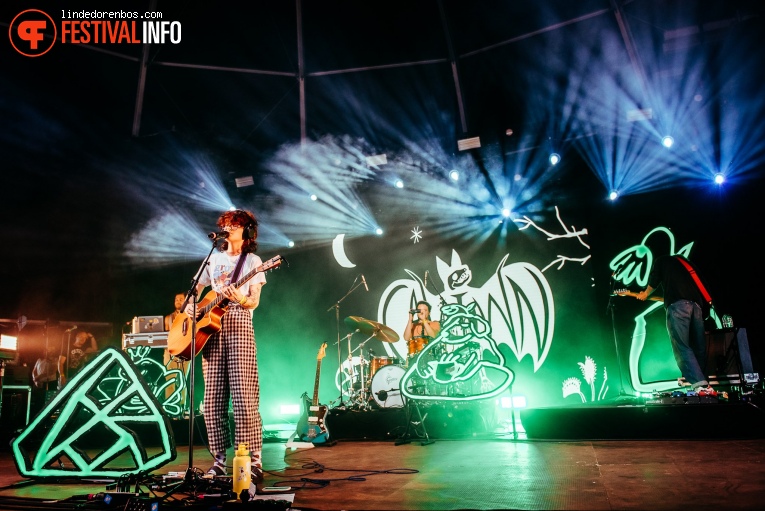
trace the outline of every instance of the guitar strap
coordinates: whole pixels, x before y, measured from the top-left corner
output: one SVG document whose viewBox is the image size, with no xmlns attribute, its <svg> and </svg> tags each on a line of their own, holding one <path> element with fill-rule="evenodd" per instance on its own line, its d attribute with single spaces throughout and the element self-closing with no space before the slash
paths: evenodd
<svg viewBox="0 0 765 511">
<path fill-rule="evenodd" d="M 681 257 L 675 257 L 688 271 L 698 287 L 704 298 L 708 303 L 711 309 L 713 308 L 712 299 L 696 272 L 690 264 Z"/>
<path fill-rule="evenodd" d="M 245 252 L 241 253 L 236 266 L 230 278 L 230 283 L 236 283 L 247 255 Z"/>
</svg>

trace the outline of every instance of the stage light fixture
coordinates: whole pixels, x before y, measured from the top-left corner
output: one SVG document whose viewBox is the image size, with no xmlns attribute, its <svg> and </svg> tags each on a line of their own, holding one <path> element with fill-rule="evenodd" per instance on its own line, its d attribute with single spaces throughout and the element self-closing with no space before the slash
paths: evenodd
<svg viewBox="0 0 765 511">
<path fill-rule="evenodd" d="M 383 234 L 383 230 L 382 229 L 378 227 L 377 229 L 376 227 L 375 233 L 379 236 Z"/>
<path fill-rule="evenodd" d="M 504 218 L 509 218 L 511 214 L 511 210 L 508 208 L 503 208 L 501 213 Z"/>
<path fill-rule="evenodd" d="M 229 211 L 235 211 L 237 208 L 233 205 L 229 206 Z"/>
<path fill-rule="evenodd" d="M 311 193 L 310 198 L 312 201 L 316 201 L 318 198 L 316 194 L 312 194 Z"/>
<path fill-rule="evenodd" d="M 296 404 L 290 404 L 286 405 L 280 405 L 280 415 L 299 415 L 301 412 L 300 405 Z"/>
<path fill-rule="evenodd" d="M 457 170 L 453 170 L 449 173 L 449 177 L 454 181 L 458 181 L 459 179 L 459 173 Z"/>
<path fill-rule="evenodd" d="M 481 146 L 480 137 L 474 137 L 458 140 L 458 150 L 461 151 L 478 148 L 482 147 Z"/>
<path fill-rule="evenodd" d="M 288 247 L 290 248 L 294 248 L 295 244 L 294 241 L 290 240 L 287 244 Z"/>
<path fill-rule="evenodd" d="M 16 355 L 17 351 L 17 337 L 3 334 L 0 337 L 0 359 L 14 359 Z"/>
<path fill-rule="evenodd" d="M 379 166 L 387 164 L 387 154 L 380 154 L 376 155 L 366 156 L 366 161 L 367 165 L 372 166 Z"/>
<path fill-rule="evenodd" d="M 723 184 L 725 182 L 725 178 L 724 174 L 720 173 L 716 173 L 714 177 L 714 182 L 719 185 Z"/>
<path fill-rule="evenodd" d="M 402 189 L 404 186 L 404 184 L 402 180 L 401 179 L 397 179 L 394 184 L 396 188 Z"/>
<path fill-rule="evenodd" d="M 522 395 L 513 395 L 511 396 L 505 396 L 500 399 L 500 407 L 505 409 L 510 408 L 527 408 L 527 401 L 526 396 Z"/>
<path fill-rule="evenodd" d="M 618 191 L 614 190 L 612 190 L 609 194 L 609 200 L 614 201 L 619 197 Z"/>
<path fill-rule="evenodd" d="M 673 146 L 674 142 L 674 141 L 673 137 L 667 135 L 662 138 L 662 145 L 667 148 L 671 148 Z"/>
<path fill-rule="evenodd" d="M 557 153 L 551 153 L 549 157 L 549 160 L 550 164 L 554 166 L 558 164 L 561 160 L 561 156 Z"/>
<path fill-rule="evenodd" d="M 235 178 L 235 181 L 237 188 L 245 187 L 254 185 L 254 180 L 252 176 L 246 176 L 248 177 Z"/>
<path fill-rule="evenodd" d="M 653 113 L 651 108 L 646 108 L 642 109 L 635 109 L 627 110 L 626 114 L 626 118 L 628 122 L 633 122 L 640 121 L 649 120 L 653 118 Z"/>
</svg>

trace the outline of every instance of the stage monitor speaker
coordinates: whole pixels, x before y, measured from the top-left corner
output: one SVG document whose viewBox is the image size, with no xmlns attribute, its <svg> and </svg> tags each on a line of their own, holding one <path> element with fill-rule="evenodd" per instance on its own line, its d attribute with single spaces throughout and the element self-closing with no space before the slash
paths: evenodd
<svg viewBox="0 0 765 511">
<path fill-rule="evenodd" d="M 0 429 L 5 429 L 12 430 L 25 427 L 29 422 L 30 417 L 31 395 L 31 387 L 24 385 L 2 385 L 2 398 L 0 412 Z"/>
<path fill-rule="evenodd" d="M 710 380 L 716 380 L 720 383 L 726 382 L 731 383 L 740 383 L 739 375 L 744 375 L 746 381 L 750 379 L 746 376 L 754 373 L 747 336 L 746 328 L 727 328 L 707 332 L 707 361 L 706 372 Z"/>
</svg>

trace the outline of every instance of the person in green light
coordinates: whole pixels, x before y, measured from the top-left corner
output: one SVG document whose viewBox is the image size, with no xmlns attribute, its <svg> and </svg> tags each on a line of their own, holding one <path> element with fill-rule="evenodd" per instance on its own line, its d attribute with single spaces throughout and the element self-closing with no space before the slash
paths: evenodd
<svg viewBox="0 0 765 511">
<path fill-rule="evenodd" d="M 431 312 L 431 307 L 429 303 L 423 300 L 417 302 L 416 309 L 410 310 L 409 317 L 403 336 L 408 346 L 408 353 L 410 357 L 415 357 L 431 340 L 437 336 L 440 330 L 440 323 L 437 321 L 432 321 L 430 316 Z"/>
<path fill-rule="evenodd" d="M 675 359 L 683 377 L 677 380 L 680 385 L 689 385 L 694 390 L 712 392 L 705 375 L 707 355 L 704 320 L 709 314 L 709 304 L 693 277 L 692 271 L 698 276 L 696 269 L 690 261 L 681 255 L 665 255 L 656 259 L 650 271 L 647 287 L 636 295 L 637 300 L 645 301 L 658 287 L 662 287 L 664 304 L 666 312 L 666 323 Z"/>
</svg>

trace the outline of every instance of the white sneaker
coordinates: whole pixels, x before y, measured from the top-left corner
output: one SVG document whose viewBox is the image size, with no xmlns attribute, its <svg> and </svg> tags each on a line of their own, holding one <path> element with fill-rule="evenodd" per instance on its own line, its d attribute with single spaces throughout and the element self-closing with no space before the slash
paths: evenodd
<svg viewBox="0 0 765 511">
<path fill-rule="evenodd" d="M 215 477 L 226 476 L 226 467 L 219 464 L 215 462 L 206 474 L 211 477 Z"/>
<path fill-rule="evenodd" d="M 687 387 L 692 386 L 692 384 L 686 381 L 684 377 L 680 377 L 677 381 L 678 381 L 678 386 L 683 387 Z"/>
</svg>

